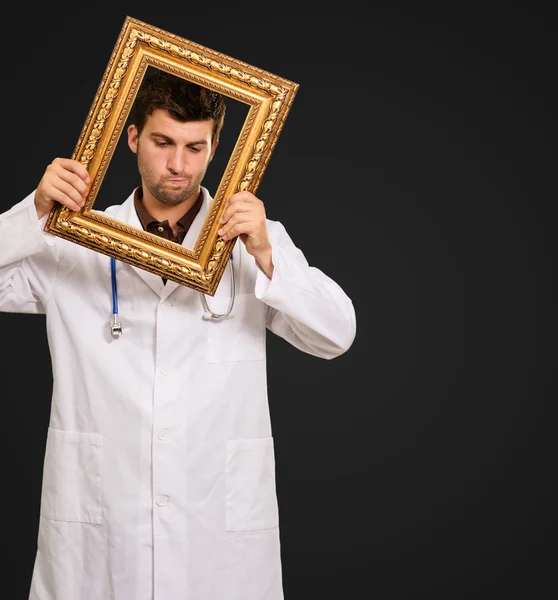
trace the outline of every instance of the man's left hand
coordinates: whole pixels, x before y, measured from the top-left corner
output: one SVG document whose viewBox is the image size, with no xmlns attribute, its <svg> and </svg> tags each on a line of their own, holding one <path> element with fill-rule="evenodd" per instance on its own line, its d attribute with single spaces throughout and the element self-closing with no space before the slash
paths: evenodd
<svg viewBox="0 0 558 600">
<path fill-rule="evenodd" d="M 271 260 L 272 249 L 267 230 L 265 209 L 262 201 L 248 191 L 240 191 L 231 196 L 226 205 L 226 209 L 220 220 L 221 228 L 217 231 L 224 241 L 238 236 L 245 245 L 247 252 L 255 258 L 264 272 L 270 278 L 273 271 L 273 265 Z"/>
</svg>

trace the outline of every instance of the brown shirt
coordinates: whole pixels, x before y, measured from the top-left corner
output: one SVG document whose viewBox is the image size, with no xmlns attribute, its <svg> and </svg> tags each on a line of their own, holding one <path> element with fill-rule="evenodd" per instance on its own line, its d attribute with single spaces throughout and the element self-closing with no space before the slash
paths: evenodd
<svg viewBox="0 0 558 600">
<path fill-rule="evenodd" d="M 172 228 L 167 220 L 160 222 L 153 218 L 142 203 L 143 191 L 140 185 L 135 191 L 134 196 L 134 206 L 140 221 L 144 230 L 150 233 L 154 234 L 181 245 L 193 221 L 200 209 L 203 203 L 203 190 L 201 190 L 197 200 L 192 206 L 177 222 L 177 235 L 175 235 Z M 163 277 L 164 284 L 168 281 Z"/>
</svg>

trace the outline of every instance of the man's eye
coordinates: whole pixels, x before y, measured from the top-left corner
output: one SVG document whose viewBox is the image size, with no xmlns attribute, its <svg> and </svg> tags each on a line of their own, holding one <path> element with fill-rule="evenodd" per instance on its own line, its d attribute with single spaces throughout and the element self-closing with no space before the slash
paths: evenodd
<svg viewBox="0 0 558 600">
<path fill-rule="evenodd" d="M 156 142 L 156 145 L 160 147 L 164 147 L 168 145 L 168 142 L 167 142 L 159 141 L 161 142 Z"/>
<path fill-rule="evenodd" d="M 199 153 L 201 150 L 201 148 L 193 147 L 191 147 L 191 151 L 195 153 Z"/>
</svg>

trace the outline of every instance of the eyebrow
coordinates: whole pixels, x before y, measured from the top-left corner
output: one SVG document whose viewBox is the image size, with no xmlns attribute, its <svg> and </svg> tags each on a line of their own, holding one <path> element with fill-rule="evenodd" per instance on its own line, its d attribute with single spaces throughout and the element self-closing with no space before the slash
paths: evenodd
<svg viewBox="0 0 558 600">
<path fill-rule="evenodd" d="M 175 143 L 173 139 L 166 135 L 160 132 L 152 132 L 150 135 L 151 138 L 161 138 L 171 143 Z M 204 139 L 201 140 L 193 141 L 185 145 L 190 146 L 196 146 L 200 145 L 205 146 L 207 145 L 207 141 Z"/>
</svg>

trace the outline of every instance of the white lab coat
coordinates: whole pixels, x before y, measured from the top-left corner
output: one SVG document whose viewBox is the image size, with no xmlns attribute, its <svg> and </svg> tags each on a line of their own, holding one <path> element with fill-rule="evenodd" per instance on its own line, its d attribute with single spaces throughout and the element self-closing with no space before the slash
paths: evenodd
<svg viewBox="0 0 558 600">
<path fill-rule="evenodd" d="M 283 598 L 273 442 L 266 384 L 266 327 L 304 352 L 331 360 L 351 347 L 356 331 L 354 307 L 345 292 L 320 270 L 310 267 L 279 222 L 267 220 L 275 270 L 270 281 L 239 240 L 233 250 L 237 294 L 232 318 L 220 321 L 206 320 L 198 292 L 122 262 L 117 262 L 118 306 L 124 332 L 119 340 L 111 340 L 109 324 L 112 312 L 110 257 L 42 231 L 46 217 L 38 221 L 31 194 L 0 216 L 0 311 L 45 314 L 53 373 L 53 393 L 44 464 L 37 551 L 29 600 L 279 600 Z M 123 204 L 108 208 L 106 214 L 141 229 L 131 195 Z M 229 304 L 230 273 L 227 268 L 214 297 L 207 297 L 213 312 L 224 312 Z M 213 198 L 205 189 L 205 201 L 183 243 L 192 249 Z"/>
</svg>

